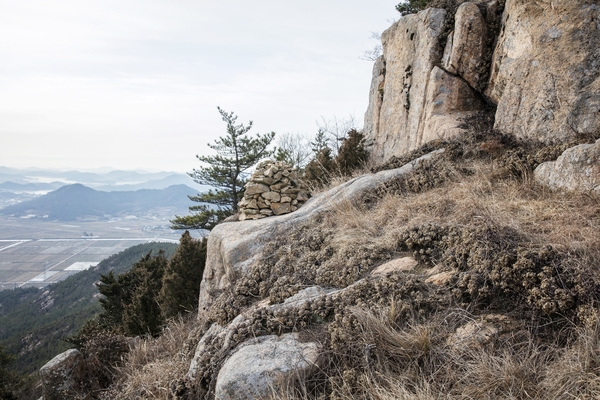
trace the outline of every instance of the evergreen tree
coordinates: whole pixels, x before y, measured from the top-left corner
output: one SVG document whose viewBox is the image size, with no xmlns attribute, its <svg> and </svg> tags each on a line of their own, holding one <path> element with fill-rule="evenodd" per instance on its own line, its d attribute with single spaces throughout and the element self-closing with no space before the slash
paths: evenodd
<svg viewBox="0 0 600 400">
<path fill-rule="evenodd" d="M 14 372 L 8 369 L 8 366 L 14 361 L 14 357 L 12 355 L 5 353 L 4 349 L 0 344 L 0 399 L 11 400 L 17 400 L 16 390 L 22 385 L 23 381 L 21 377 Z"/>
<path fill-rule="evenodd" d="M 185 311 L 190 311 L 197 308 L 199 295 L 200 285 L 202 278 L 206 260 L 207 239 L 205 238 L 198 240 L 192 238 L 188 231 L 185 231 L 180 240 L 180 244 L 175 254 L 169 263 L 164 274 L 160 298 L 161 309 L 165 318 L 169 318 L 177 315 Z"/>
<path fill-rule="evenodd" d="M 164 319 L 161 313 L 160 305 L 157 300 L 161 289 L 163 276 L 168 262 L 162 251 L 156 256 L 147 255 L 134 265 L 131 272 L 135 274 L 134 280 L 135 284 L 130 303 L 125 305 L 122 318 L 125 333 L 132 336 L 149 334 L 156 337 L 164 324 Z"/>
<path fill-rule="evenodd" d="M 108 275 L 102 275 L 100 281 L 97 285 L 99 292 L 105 297 L 100 300 L 103 311 L 99 316 L 99 322 L 104 326 L 133 336 L 146 334 L 157 335 L 160 331 L 164 321 L 158 301 L 158 296 L 161 290 L 164 272 L 168 263 L 163 251 L 159 251 L 158 256 L 152 256 L 151 252 L 142 257 L 130 270 L 116 277 L 111 271 Z"/>
<path fill-rule="evenodd" d="M 171 221 L 173 229 L 210 229 L 225 218 L 237 211 L 237 203 L 243 197 L 244 185 L 246 181 L 246 171 L 261 159 L 269 156 L 273 153 L 267 149 L 274 138 L 274 132 L 263 135 L 258 134 L 254 137 L 247 136 L 248 131 L 252 128 L 252 120 L 245 126 L 241 124 L 236 124 L 237 117 L 233 112 L 228 113 L 218 107 L 219 112 L 223 120 L 227 125 L 227 133 L 208 146 L 218 154 L 211 156 L 203 156 L 197 155 L 198 160 L 206 165 L 194 170 L 189 174 L 197 183 L 211 186 L 217 189 L 189 197 L 192 201 L 214 205 L 214 208 L 204 204 L 189 207 L 191 215 L 185 216 L 177 216 Z"/>
<path fill-rule="evenodd" d="M 347 136 L 343 141 L 335 161 L 340 173 L 343 175 L 349 175 L 356 169 L 364 165 L 368 158 L 368 153 L 365 147 L 365 139 L 363 134 L 355 129 L 351 129 L 347 134 Z"/>
<path fill-rule="evenodd" d="M 409 14 L 413 14 L 425 9 L 427 7 L 431 0 L 404 0 L 395 6 L 396 10 L 401 13 L 402 16 Z"/>
</svg>

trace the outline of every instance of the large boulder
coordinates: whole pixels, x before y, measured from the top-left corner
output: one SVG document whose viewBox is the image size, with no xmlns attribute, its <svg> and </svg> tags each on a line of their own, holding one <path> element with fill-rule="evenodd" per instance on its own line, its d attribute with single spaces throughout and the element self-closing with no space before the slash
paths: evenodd
<svg viewBox="0 0 600 400">
<path fill-rule="evenodd" d="M 548 1 L 507 0 L 503 16 L 502 29 L 494 52 L 487 95 L 497 106 L 495 129 L 521 137 L 545 141 L 561 140 L 581 134 L 595 133 L 600 127 L 600 6 L 595 0 Z"/>
<path fill-rule="evenodd" d="M 264 336 L 249 340 L 240 345 L 222 367 L 219 372 L 215 390 L 215 398 L 224 400 L 245 399 L 268 399 L 306 375 L 310 374 L 316 369 L 321 345 L 315 342 L 300 342 L 297 333 L 290 333 L 279 336 L 274 335 Z"/>
<path fill-rule="evenodd" d="M 319 214 L 331 211 L 342 201 L 355 202 L 388 181 L 410 174 L 419 163 L 436 156 L 441 153 L 443 149 L 423 156 L 400 168 L 361 176 L 317 195 L 308 200 L 303 207 L 292 213 L 256 220 L 224 223 L 216 226 L 211 232 L 208 238 L 207 249 L 207 260 L 200 289 L 199 302 L 199 312 L 200 316 L 204 315 L 218 295 L 233 284 L 237 276 L 243 273 L 263 256 L 264 244 L 280 234 L 288 226 L 299 224 L 312 218 Z"/>
<path fill-rule="evenodd" d="M 534 175 L 537 181 L 554 189 L 563 189 L 567 190 L 600 193 L 600 139 L 593 144 L 584 144 L 573 147 L 565 151 L 556 161 L 543 163 L 536 168 Z"/>
<path fill-rule="evenodd" d="M 73 396 L 78 390 L 81 383 L 85 377 L 85 361 L 83 356 L 77 349 L 70 349 L 56 356 L 42 367 L 39 372 L 43 388 L 44 400 L 61 400 Z"/>
</svg>

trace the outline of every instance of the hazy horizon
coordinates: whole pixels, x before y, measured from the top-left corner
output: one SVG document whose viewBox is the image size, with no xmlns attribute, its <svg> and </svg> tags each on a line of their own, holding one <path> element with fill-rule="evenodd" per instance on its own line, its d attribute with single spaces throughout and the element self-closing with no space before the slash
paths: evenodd
<svg viewBox="0 0 600 400">
<path fill-rule="evenodd" d="M 70 169 L 85 170 L 106 166 L 119 170 L 134 170 L 188 172 L 199 165 L 194 155 L 208 152 L 206 145 L 225 132 L 217 107 L 237 113 L 240 123 L 255 122 L 251 133 L 275 132 L 314 135 L 319 118 L 344 118 L 353 115 L 360 124 L 367 107 L 372 63 L 358 58 L 378 43 L 371 38 L 371 32 L 381 32 L 390 25 L 390 19 L 400 17 L 393 7 L 398 1 L 346 1 L 287 3 L 258 0 L 254 2 L 133 1 L 125 3 L 112 0 L 84 2 L 65 0 L 49 3 L 36 0 L 31 2 L 5 2 L 0 5 L 0 54 L 0 136 L 4 145 L 0 148 L 0 164 L 12 168 Z"/>
</svg>

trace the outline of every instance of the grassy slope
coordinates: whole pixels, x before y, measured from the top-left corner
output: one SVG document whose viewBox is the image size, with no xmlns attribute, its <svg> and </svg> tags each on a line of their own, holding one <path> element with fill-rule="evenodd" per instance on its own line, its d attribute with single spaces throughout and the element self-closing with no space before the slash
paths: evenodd
<svg viewBox="0 0 600 400">
<path fill-rule="evenodd" d="M 248 315 L 253 334 L 281 333 L 305 323 L 324 346 L 321 373 L 287 392 L 274 394 L 274 398 L 313 398 L 323 393 L 333 399 L 536 398 L 597 398 L 600 394 L 600 313 L 596 306 L 600 297 L 600 200 L 596 195 L 554 192 L 531 182 L 531 171 L 539 162 L 556 157 L 563 149 L 554 147 L 538 148 L 503 137 L 482 136 L 440 145 L 447 149 L 445 157 L 420 168 L 408 179 L 391 183 L 370 196 L 364 204 L 339 204 L 335 213 L 318 217 L 279 236 L 266 252 L 269 257 L 245 273 L 227 299 L 228 310 L 215 310 L 208 318 L 225 324 L 238 313 L 235 307 L 263 299 L 279 302 L 306 286 L 318 285 L 341 288 L 365 278 L 336 304 L 314 303 L 308 314 L 270 315 Z M 160 398 L 167 398 L 171 381 L 184 373 L 190 359 L 182 360 L 182 349 L 193 347 L 185 338 L 195 324 L 171 324 L 169 336 L 147 341 L 133 350 L 117 387 L 117 399 L 133 395 L 141 387 Z M 370 271 L 391 259 L 410 255 L 419 262 L 415 270 L 390 273 L 383 279 L 370 277 Z M 189 384 L 192 395 L 204 395 L 213 377 Z M 450 278 L 438 285 L 428 280 L 434 267 L 436 273 L 446 273 Z M 201 367 L 218 372 L 217 357 Z M 252 293 L 252 299 L 238 293 Z"/>
<path fill-rule="evenodd" d="M 0 291 L 0 342 L 8 352 L 17 356 L 16 369 L 24 373 L 34 372 L 53 357 L 71 346 L 60 339 L 76 334 L 85 321 L 99 312 L 98 293 L 94 283 L 98 281 L 101 274 L 107 274 L 111 269 L 116 274 L 125 272 L 144 255 L 151 251 L 155 253 L 160 249 L 164 249 L 170 258 L 178 245 L 170 243 L 147 243 L 129 248 L 102 261 L 93 269 L 80 272 L 62 281 L 40 290 L 33 288 Z"/>
</svg>

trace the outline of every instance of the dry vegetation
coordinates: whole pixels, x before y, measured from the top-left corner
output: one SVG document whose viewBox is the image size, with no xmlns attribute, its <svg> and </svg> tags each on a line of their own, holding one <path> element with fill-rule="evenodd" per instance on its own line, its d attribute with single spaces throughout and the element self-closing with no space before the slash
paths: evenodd
<svg viewBox="0 0 600 400">
<path fill-rule="evenodd" d="M 362 204 L 340 203 L 332 214 L 318 216 L 268 245 L 265 257 L 215 302 L 207 324 L 177 322 L 160 338 L 140 342 L 121 371 L 124 376 L 110 398 L 172 398 L 174 392 L 187 399 L 210 395 L 223 354 L 208 355 L 198 375 L 203 377 L 180 388 L 197 338 L 210 322 L 228 323 L 243 309 L 260 298 L 278 303 L 312 284 L 341 290 L 337 296 L 322 297 L 304 306 L 277 314 L 264 309 L 256 311 L 234 337 L 237 343 L 251 336 L 307 329 L 324 348 L 319 374 L 281 393 L 273 393 L 273 398 L 360 399 L 549 399 L 599 398 L 600 394 L 600 314 L 597 307 L 600 296 L 600 199 L 594 195 L 551 191 L 532 183 L 531 170 L 540 162 L 555 158 L 567 145 L 534 146 L 489 132 L 465 137 L 461 141 L 433 143 L 405 158 L 393 160 L 387 167 L 395 167 L 435 148 L 446 147 L 445 155 L 421 166 L 411 177 L 387 185 L 364 199 Z M 411 254 L 419 263 L 413 271 L 393 272 L 382 278 L 369 275 L 372 270 L 388 260 Z M 427 280 L 432 270 L 448 273 L 449 278 L 437 285 Z"/>
</svg>

